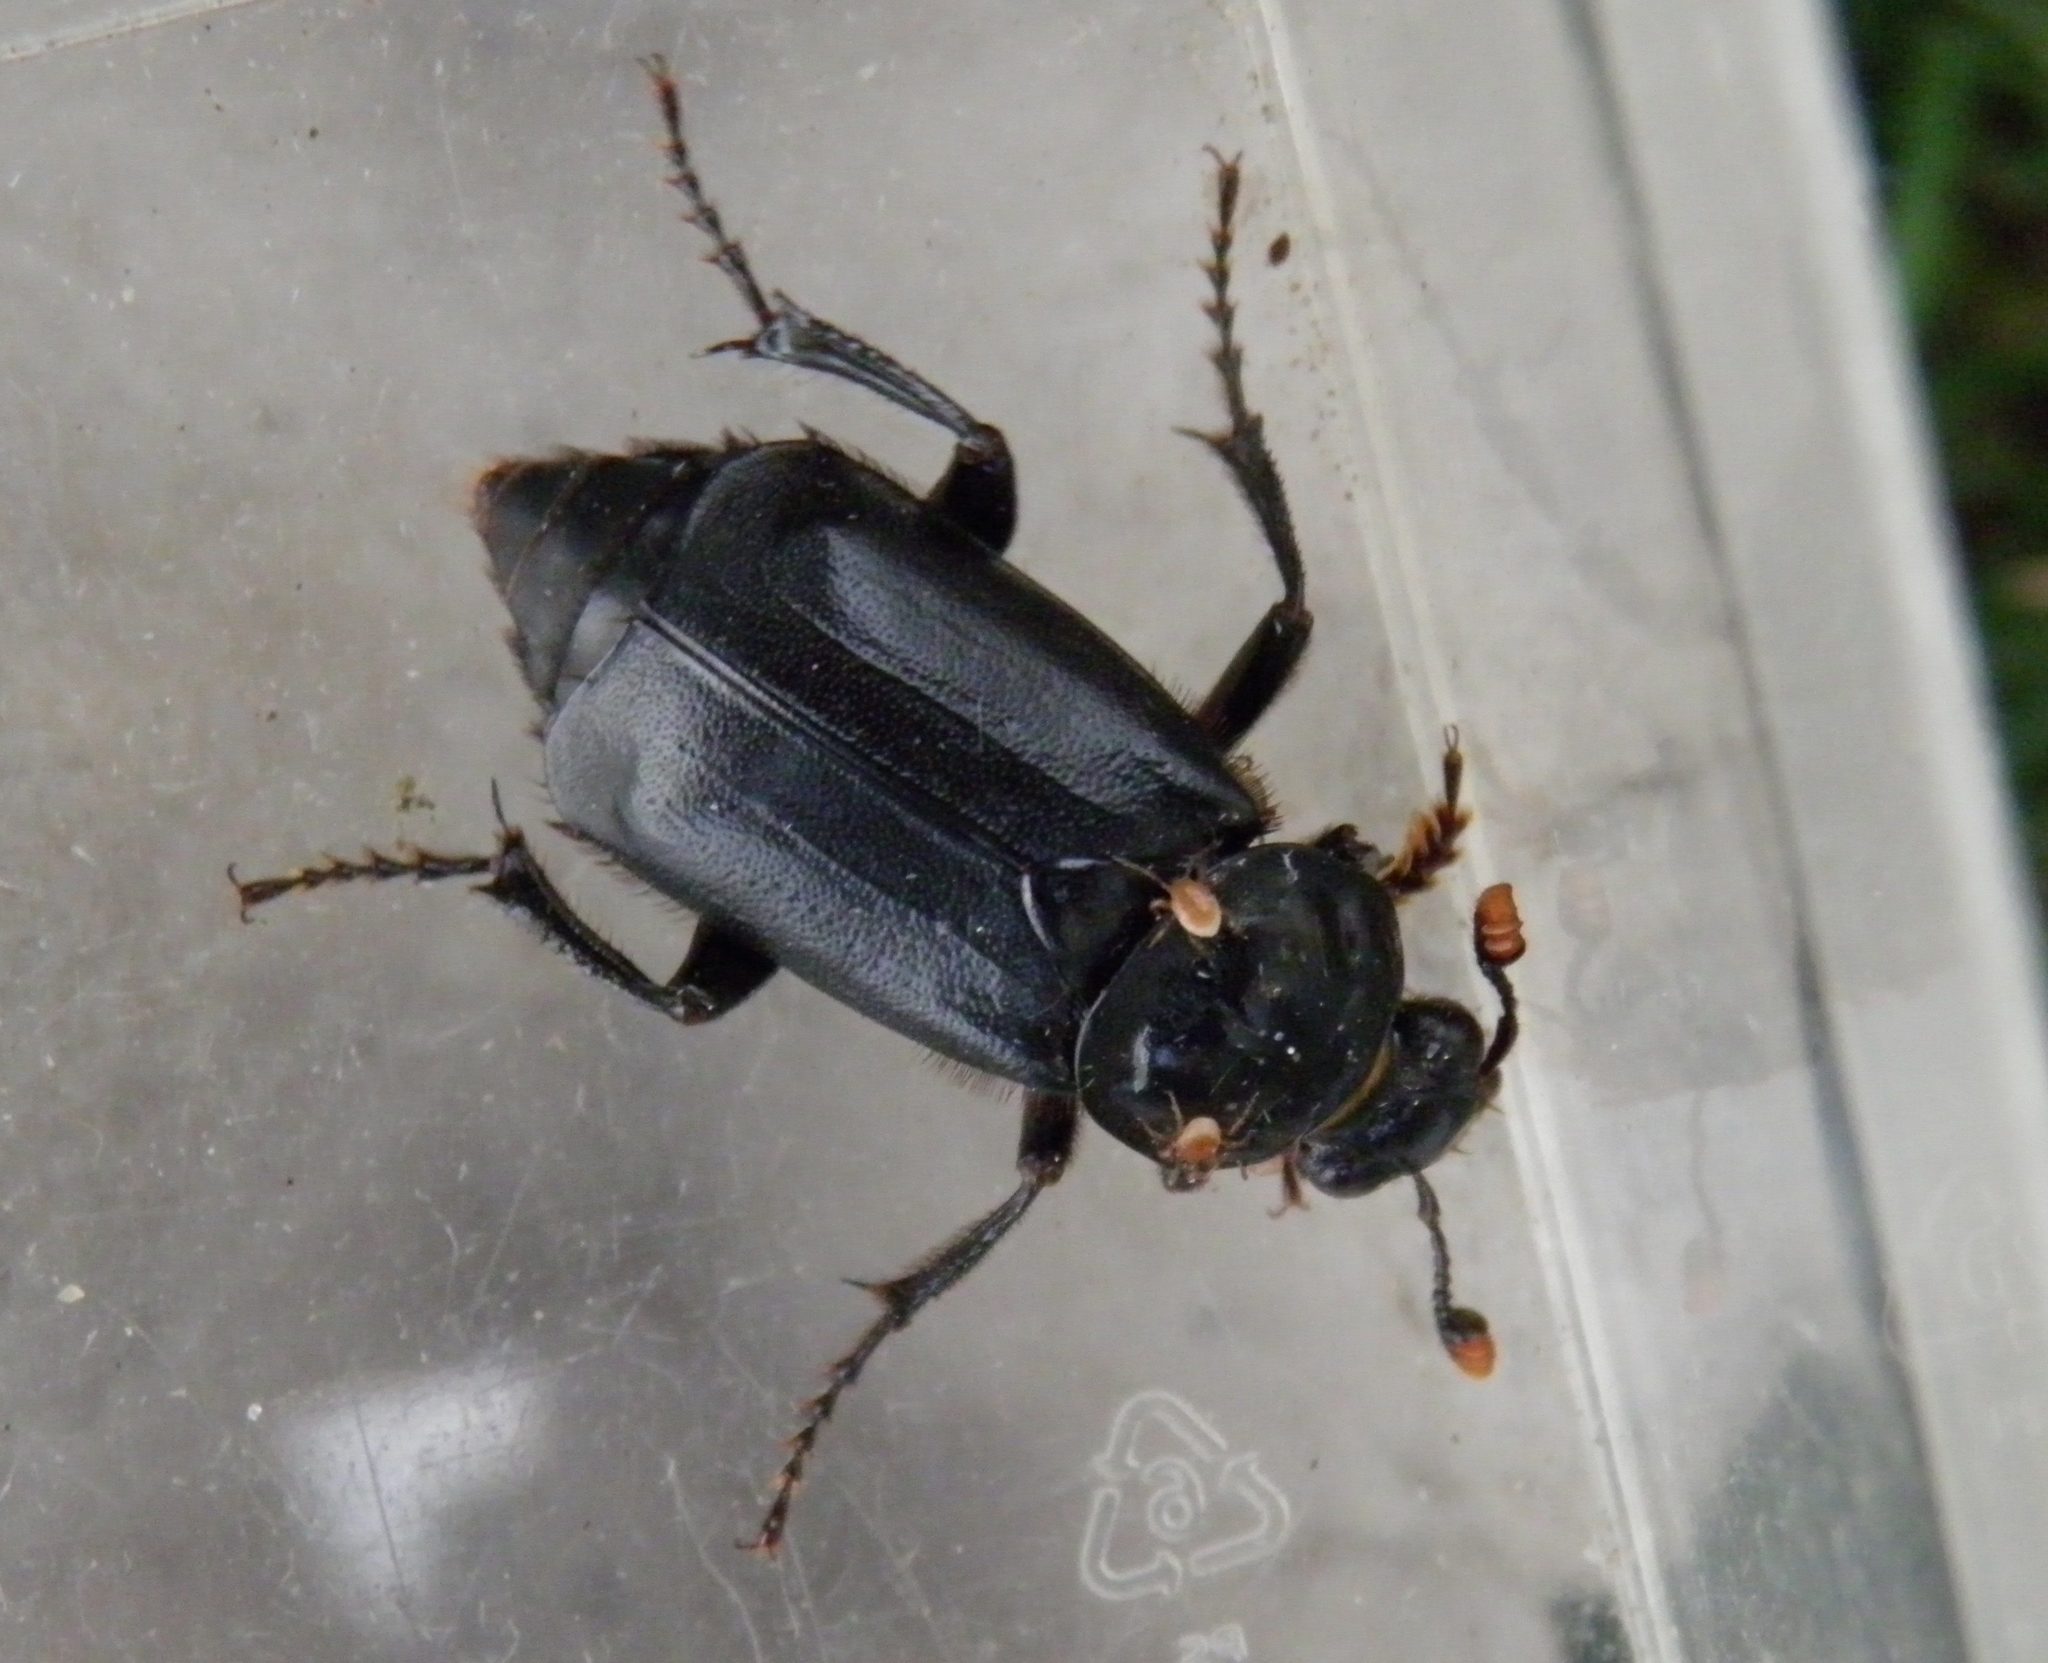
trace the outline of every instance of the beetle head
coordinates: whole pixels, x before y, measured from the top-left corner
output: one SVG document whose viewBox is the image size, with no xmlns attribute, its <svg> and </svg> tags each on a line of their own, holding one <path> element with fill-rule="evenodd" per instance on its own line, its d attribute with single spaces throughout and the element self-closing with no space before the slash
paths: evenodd
<svg viewBox="0 0 2048 1663">
<path fill-rule="evenodd" d="M 1076 1051 L 1076 1077 L 1083 1106 L 1109 1133 L 1158 1162 L 1169 1188 L 1195 1188 L 1215 1169 L 1257 1163 L 1281 1152 L 1352 1107 L 1384 1067 L 1387 1036 L 1403 983 L 1401 945 L 1391 897 L 1373 877 L 1334 855 L 1303 845 L 1266 845 L 1222 860 L 1200 875 L 1204 897 L 1175 893 L 1155 924 L 1109 979 L 1084 1020 Z"/>
<path fill-rule="evenodd" d="M 1303 1141 L 1297 1156 L 1301 1176 L 1324 1193 L 1341 1197 L 1360 1196 L 1396 1179 L 1416 1175 L 1440 1157 L 1491 1098 L 1499 1076 L 1486 1068 L 1486 1042 L 1477 1019 L 1463 1006 L 1442 998 L 1416 998 L 1403 1001 L 1394 1017 L 1386 1067 L 1354 1108 Z"/>
</svg>

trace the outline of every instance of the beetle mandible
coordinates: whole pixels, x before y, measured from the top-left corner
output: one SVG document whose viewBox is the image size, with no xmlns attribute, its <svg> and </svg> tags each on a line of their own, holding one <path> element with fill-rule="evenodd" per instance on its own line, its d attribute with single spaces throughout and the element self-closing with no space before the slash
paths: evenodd
<svg viewBox="0 0 2048 1663">
<path fill-rule="evenodd" d="M 1447 732 L 1440 795 L 1387 855 L 1341 824 L 1306 842 L 1282 842 L 1254 773 L 1233 753 L 1294 674 L 1311 635 L 1302 559 L 1279 473 L 1245 393 L 1230 281 L 1240 164 L 1213 151 L 1216 214 L 1203 271 L 1227 426 L 1197 437 L 1229 471 L 1275 562 L 1283 589 L 1199 704 L 1187 709 L 1103 633 L 1003 559 L 1016 523 L 1015 469 L 1004 435 L 887 354 L 762 287 L 691 165 L 675 79 L 660 58 L 648 59 L 672 184 L 755 321 L 754 333 L 714 349 L 839 376 L 948 431 L 956 445 L 941 479 L 921 497 L 825 438 L 661 445 L 499 462 L 477 484 L 474 509 L 521 672 L 541 707 L 547 785 L 566 830 L 699 915 L 691 946 L 669 980 L 656 982 L 573 912 L 503 812 L 494 852 L 453 856 L 406 845 L 235 884 L 244 909 L 340 880 L 468 877 L 592 974 L 686 1025 L 713 1021 L 781 969 L 947 1058 L 1025 1088 L 1015 1191 L 898 1277 L 865 1285 L 883 1308 L 804 1409 L 752 1549 L 774 1552 L 820 1429 L 884 1340 L 975 1267 L 1066 1168 L 1082 1111 L 1188 1191 L 1219 1170 L 1273 1164 L 1292 1207 L 1306 1185 L 1342 1198 L 1410 1179 L 1433 1247 L 1433 1315 L 1442 1344 L 1469 1375 L 1491 1372 L 1494 1345 L 1483 1317 L 1454 1303 L 1437 1198 L 1423 1174 L 1492 1098 L 1518 1026 L 1507 970 L 1524 948 L 1509 886 L 1486 889 L 1473 915 L 1473 957 L 1501 1004 L 1491 1036 L 1461 1004 L 1405 994 L 1397 902 L 1424 889 L 1458 853 L 1462 754 Z"/>
</svg>

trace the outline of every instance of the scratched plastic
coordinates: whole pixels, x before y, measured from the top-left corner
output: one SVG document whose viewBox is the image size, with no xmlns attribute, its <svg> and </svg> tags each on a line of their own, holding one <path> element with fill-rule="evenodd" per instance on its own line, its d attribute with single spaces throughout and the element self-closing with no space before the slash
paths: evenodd
<svg viewBox="0 0 2048 1663">
<path fill-rule="evenodd" d="M 25 1658 L 1180 1663 L 2039 1658 L 2047 1427 L 2039 1043 L 2025 929 L 1881 290 L 1855 236 L 1853 152 L 1797 7 L 1628 8 L 1113 4 L 277 4 L 28 6 L 0 25 L 0 459 L 10 636 L 1 664 L 0 1655 Z M 1210 144 L 1246 158 L 1240 333 L 1309 555 L 1316 647 L 1252 747 L 1295 827 L 1350 820 L 1384 843 L 1427 798 L 1441 727 L 1460 724 L 1479 825 L 1453 881 L 1406 910 L 1414 984 L 1483 1004 L 1461 922 L 1484 884 L 1512 881 L 1527 922 L 1525 1041 L 1500 1103 L 1438 1174 L 1462 1299 L 1492 1318 L 1501 1365 L 1483 1386 L 1453 1371 L 1431 1335 L 1428 1243 L 1402 1192 L 1273 1217 L 1270 1180 L 1169 1196 L 1146 1164 L 1102 1137 L 986 1266 L 889 1344 L 829 1425 L 779 1563 L 743 1556 L 798 1400 L 870 1313 L 840 1278 L 893 1272 L 1007 1191 L 1015 1112 L 785 977 L 730 1019 L 687 1034 L 587 980 L 457 885 L 322 891 L 239 922 L 224 876 L 405 839 L 459 852 L 490 838 L 492 780 L 580 903 L 661 976 L 688 926 L 549 834 L 525 699 L 465 506 L 469 478 L 496 455 L 820 426 L 922 481 L 944 444 L 852 389 L 697 352 L 747 325 L 666 193 L 639 53 L 675 61 L 702 170 L 766 281 L 900 355 L 1010 434 L 1023 478 L 1017 560 L 1181 687 L 1204 685 L 1274 593 L 1269 559 L 1215 461 L 1171 430 L 1219 420 L 1201 297 Z"/>
</svg>

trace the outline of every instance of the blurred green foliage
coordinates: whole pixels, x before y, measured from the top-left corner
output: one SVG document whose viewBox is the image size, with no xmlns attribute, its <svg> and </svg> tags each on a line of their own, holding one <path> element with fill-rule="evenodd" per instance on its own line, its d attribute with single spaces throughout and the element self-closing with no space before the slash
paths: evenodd
<svg viewBox="0 0 2048 1663">
<path fill-rule="evenodd" d="M 1919 346 L 1952 499 L 1982 622 L 2013 782 L 2039 887 L 2048 896 L 2048 0 L 1842 0 L 1845 31 L 1869 111 L 1906 301 Z"/>
</svg>

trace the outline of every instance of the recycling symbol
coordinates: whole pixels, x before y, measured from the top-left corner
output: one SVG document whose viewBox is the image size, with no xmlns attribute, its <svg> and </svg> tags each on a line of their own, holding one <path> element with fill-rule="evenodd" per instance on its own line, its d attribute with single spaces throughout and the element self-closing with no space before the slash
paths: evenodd
<svg viewBox="0 0 2048 1663">
<path fill-rule="evenodd" d="M 1220 1434 L 1186 1402 L 1164 1390 L 1149 1390 L 1132 1397 L 1118 1410 L 1106 1445 L 1090 1465 L 1100 1483 L 1092 1495 L 1079 1568 L 1083 1584 L 1101 1598 L 1122 1601 L 1156 1593 L 1170 1598 L 1191 1581 L 1250 1564 L 1276 1553 L 1291 1528 L 1291 1509 L 1284 1495 L 1259 1468 L 1256 1453 L 1230 1451 Z"/>
</svg>

